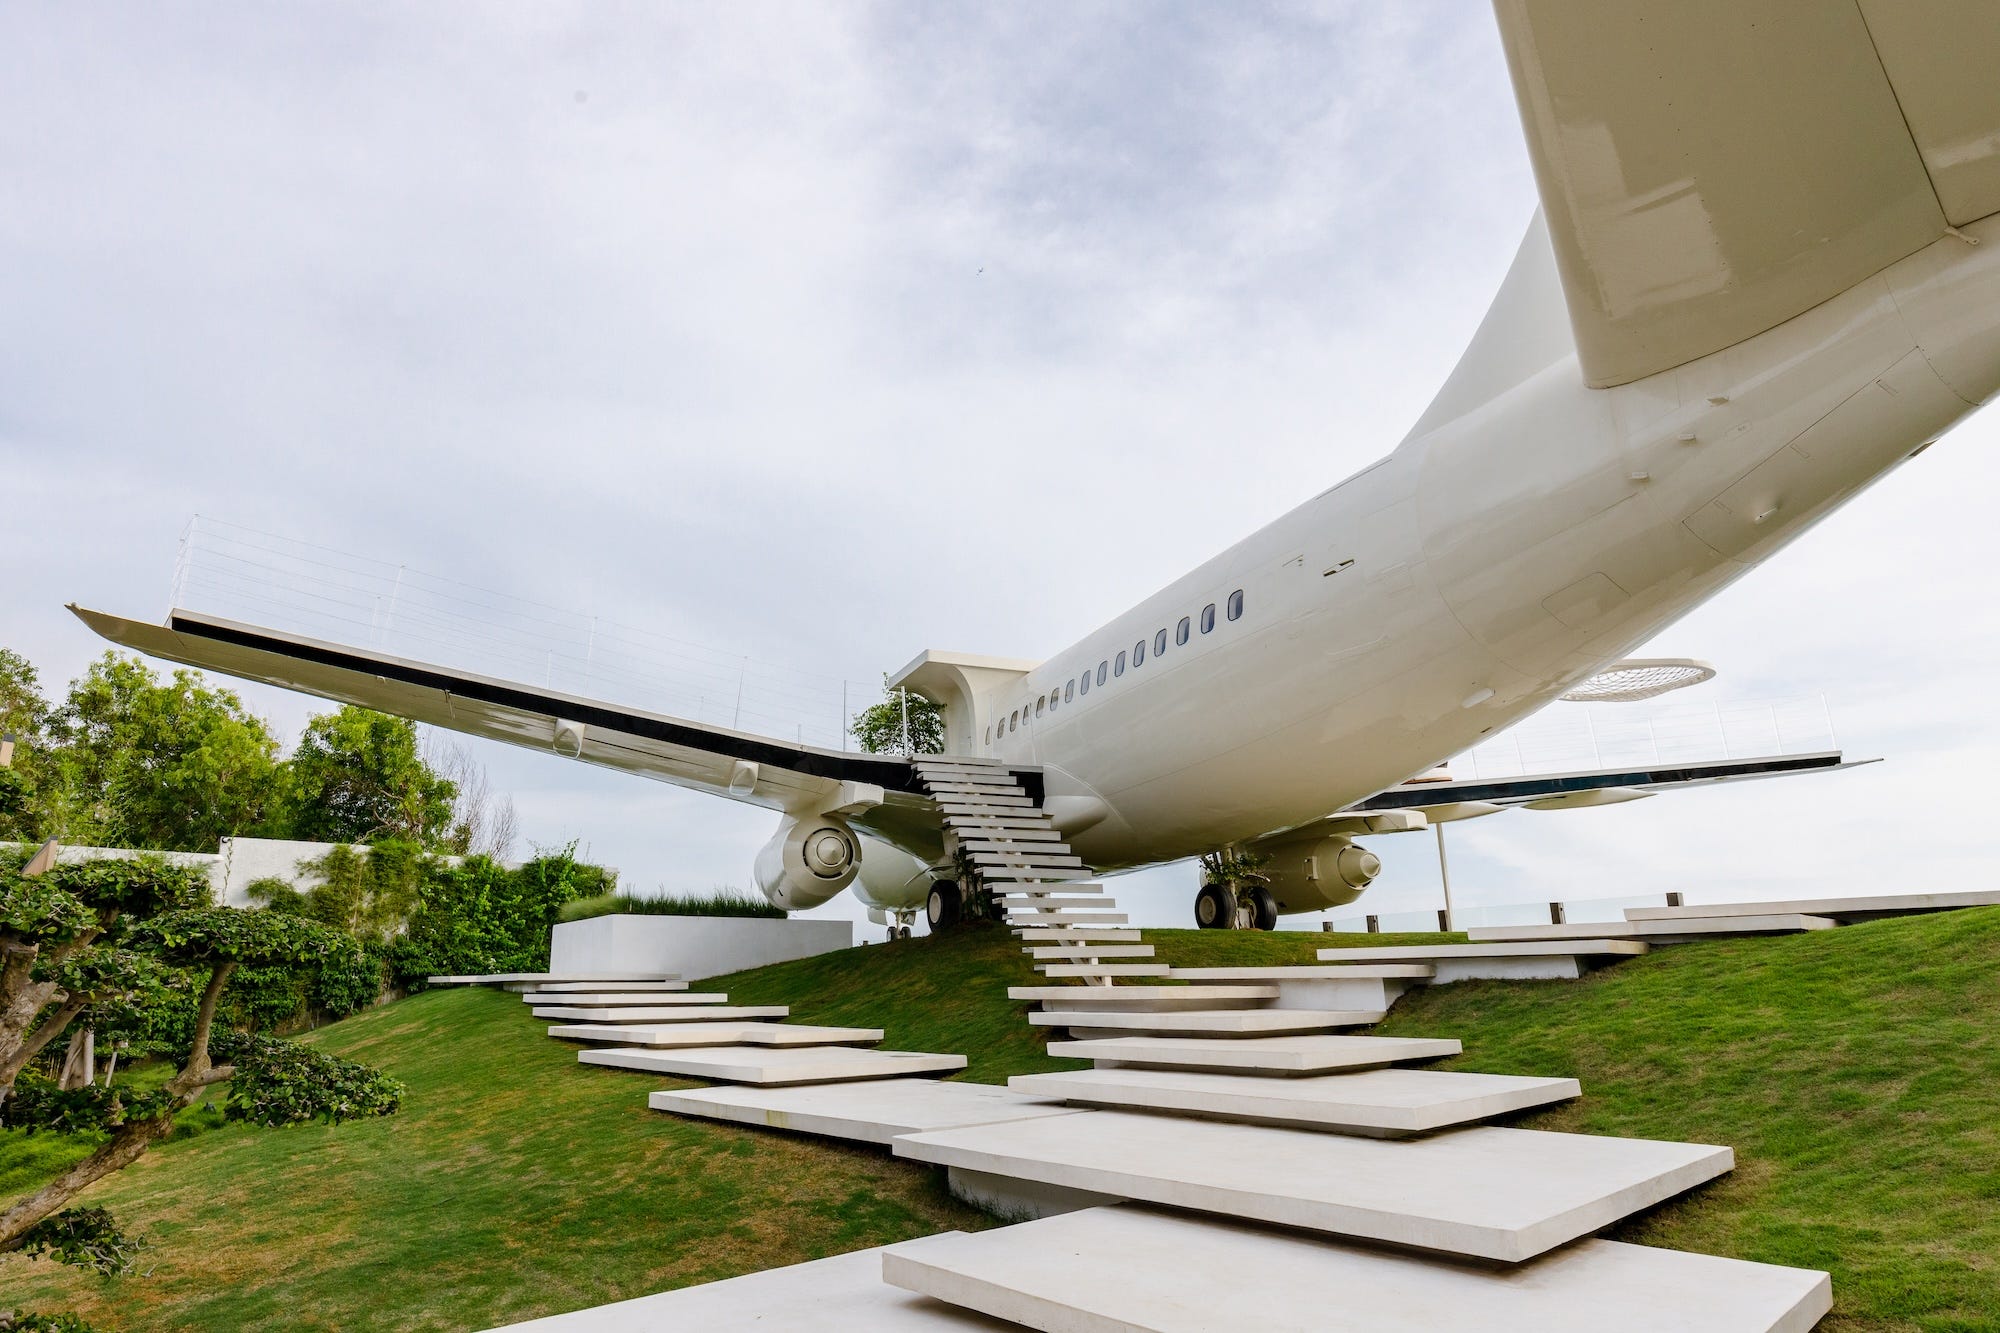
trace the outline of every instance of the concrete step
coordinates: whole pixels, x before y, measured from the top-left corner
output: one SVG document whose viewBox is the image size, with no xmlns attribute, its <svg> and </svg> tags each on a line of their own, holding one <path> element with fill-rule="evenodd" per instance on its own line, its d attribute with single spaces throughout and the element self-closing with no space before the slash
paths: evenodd
<svg viewBox="0 0 2000 1333">
<path fill-rule="evenodd" d="M 1592 1239 L 1506 1270 L 1339 1243 L 1259 1227 L 1124 1205 L 1094 1208 L 976 1233 L 948 1232 L 887 1247 L 881 1262 L 884 1282 L 959 1308 L 1041 1329 L 1206 1333 L 1226 1329 L 1253 1329 L 1265 1333 L 1435 1333 L 1449 1328 L 1499 1333 L 1689 1333 L 1804 1333 L 1831 1308 L 1831 1286 L 1826 1273 Z M 664 1321 L 647 1327 L 693 1327 Z"/>
<path fill-rule="evenodd" d="M 748 1020 L 778 1020 L 789 1016 L 787 1006 L 731 1006 L 723 1005 L 657 1006 L 642 1008 L 597 1009 L 564 1005 L 532 1009 L 534 1018 L 556 1021 L 634 1024 L 743 1021 Z"/>
<path fill-rule="evenodd" d="M 1247 1037 L 1313 1033 L 1335 1028 L 1367 1026 L 1380 1021 L 1384 1015 L 1379 1011 L 1244 1009 L 1177 1011 L 1147 1013 L 1109 1009 L 1064 1011 L 1038 1011 L 1027 1014 L 1031 1026 L 1067 1028 L 1078 1034 L 1235 1036 Z"/>
<path fill-rule="evenodd" d="M 723 1082 L 774 1085 L 825 1083 L 921 1075 L 940 1075 L 960 1071 L 967 1064 L 964 1056 L 835 1046 L 781 1049 L 740 1046 L 683 1051 L 612 1048 L 580 1051 L 577 1059 L 583 1063 Z"/>
<path fill-rule="evenodd" d="M 1401 1137 L 1469 1124 L 1579 1097 L 1577 1080 L 1421 1070 L 1388 1069 L 1277 1080 L 1237 1074 L 1136 1069 L 1100 1069 L 1020 1076 L 1008 1080 L 1011 1090 L 1083 1106 L 1178 1113 L 1233 1121 L 1387 1137 Z"/>
<path fill-rule="evenodd" d="M 1348 966 L 1320 965 L 1202 968 L 1175 967 L 1173 977 L 1190 981 L 1215 982 L 1279 983 L 1296 980 L 1371 978 L 1421 980 L 1430 978 L 1436 969 L 1431 965 L 1411 963 L 1373 963 Z"/>
<path fill-rule="evenodd" d="M 1485 1127 L 1455 1130 L 1419 1139 L 1382 1139 L 1119 1111 L 1095 1111 L 1073 1116 L 925 1133 L 896 1139 L 895 1155 L 977 1174 L 956 1184 L 959 1191 L 997 1195 L 1009 1180 L 1102 1196 L 1121 1197 L 1346 1237 L 1517 1264 L 1725 1174 L 1734 1163 L 1730 1149 L 1714 1146 Z M 1120 1266 L 1101 1252 L 1093 1259 L 1110 1272 Z"/>
<path fill-rule="evenodd" d="M 1085 945 L 1039 946 L 1023 949 L 1033 959 L 1047 961 L 1058 961 L 1086 956 L 1102 958 L 1150 958 L 1155 952 L 1153 946 L 1142 944 L 1122 944 L 1100 945 Z"/>
<path fill-rule="evenodd" d="M 1010 893 L 1003 898 L 1010 915 L 1025 916 L 1055 911 L 1076 911 L 1111 910 L 1117 907 L 1117 901 L 1106 894 L 1076 895 L 1064 893 L 1024 895 Z"/>
<path fill-rule="evenodd" d="M 1584 940 L 1540 942 L 1534 941 L 1320 949 L 1317 956 L 1325 963 L 1416 963 L 1430 966 L 1435 970 L 1429 984 L 1444 984 L 1473 979 L 1575 979 L 1592 969 L 1645 953 L 1650 946 L 1639 940 L 1593 938 Z"/>
<path fill-rule="evenodd" d="M 1008 924 L 1018 927 L 1033 927 L 1053 925 L 1119 925 L 1128 923 L 1128 914 L 1115 912 L 1096 912 L 1086 913 L 1073 911 L 1053 912 L 1017 911 L 1009 911 Z"/>
<path fill-rule="evenodd" d="M 1729 916 L 1759 916 L 1793 913 L 1830 918 L 1845 923 L 1895 916 L 2000 905 L 2000 889 L 1967 892 L 1873 895 L 1860 897 L 1807 899 L 1794 901 L 1704 904 L 1693 906 L 1626 909 L 1624 914 L 1629 921 L 1719 918 Z"/>
<path fill-rule="evenodd" d="M 506 1326 L 489 1333 L 656 1333 L 660 1330 L 698 1330 L 702 1333 L 821 1333 L 825 1330 L 866 1330 L 870 1333 L 1020 1333 L 1017 1325 L 955 1308 L 882 1282 L 882 1250 L 864 1249 L 821 1260 L 668 1291 L 621 1302 Z"/>
<path fill-rule="evenodd" d="M 539 990 L 522 994 L 523 1002 L 532 1005 L 558 1004 L 574 1008 L 592 1008 L 615 1009 L 654 1006 L 727 1004 L 727 993 L 711 992 L 664 992 L 654 993 L 632 992 L 588 993 L 552 993 Z"/>
<path fill-rule="evenodd" d="M 569 972 L 565 973 L 520 973 L 430 976 L 426 983 L 434 987 L 475 986 L 526 986 L 568 982 L 613 981 L 669 981 L 678 979 L 675 974 L 654 972 L 642 973 Z"/>
<path fill-rule="evenodd" d="M 643 981 L 618 980 L 612 981 L 552 983 L 540 985 L 535 992 L 546 996 L 578 994 L 624 992 L 659 992 L 686 991 L 689 983 L 683 980 Z"/>
<path fill-rule="evenodd" d="M 1221 1071 L 1272 1078 L 1288 1078 L 1421 1062 L 1462 1054 L 1462 1044 L 1454 1039 L 1312 1034 L 1249 1038 L 1134 1036 L 1049 1042 L 1046 1050 L 1054 1057 L 1093 1060 L 1100 1069 L 1139 1068 Z"/>
<path fill-rule="evenodd" d="M 897 1079 L 778 1088 L 737 1086 L 655 1092 L 647 1103 L 656 1111 L 884 1145 L 899 1135 L 1011 1120 L 1077 1114 L 1075 1108 L 992 1085 L 922 1079 Z"/>
<path fill-rule="evenodd" d="M 843 1045 L 873 1045 L 883 1040 L 883 1030 L 769 1022 L 720 1022 L 653 1025 L 598 1023 L 551 1025 L 547 1035 L 561 1040 L 656 1048 L 690 1048 L 738 1045 L 776 1047 Z"/>
<path fill-rule="evenodd" d="M 1136 943 L 1141 941 L 1141 932 L 1137 928 L 1095 927 L 1033 927 L 1017 931 L 1019 938 L 1031 944 L 1088 941 Z"/>
<path fill-rule="evenodd" d="M 1037 963 L 1034 968 L 1047 977 L 1156 977 L 1166 975 L 1170 969 L 1166 964 L 1141 963 Z"/>
<path fill-rule="evenodd" d="M 1047 1010 L 1082 1008 L 1095 1010 L 1112 1008 L 1154 1011 L 1188 1009 L 1256 1008 L 1276 998 L 1277 988 L 1273 986 L 1125 986 L 1110 988 L 1075 986 L 1031 986 L 1009 987 L 1009 1000 L 1039 1003 Z"/>
<path fill-rule="evenodd" d="M 1555 925 L 1486 927 L 1466 931 L 1473 942 L 1562 941 L 1591 938 L 1638 939 L 1653 943 L 1676 943 L 1701 938 L 1787 934 L 1838 928 L 1839 922 L 1829 917 L 1792 913 L 1708 917 L 1687 917 L 1619 923 L 1590 922 Z"/>
</svg>

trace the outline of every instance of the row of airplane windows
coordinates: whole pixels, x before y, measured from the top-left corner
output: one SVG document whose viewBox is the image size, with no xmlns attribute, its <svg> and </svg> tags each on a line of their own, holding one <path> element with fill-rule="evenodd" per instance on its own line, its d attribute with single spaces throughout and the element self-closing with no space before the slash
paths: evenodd
<svg viewBox="0 0 2000 1333">
<path fill-rule="evenodd" d="M 1109 679 L 1122 676 L 1128 667 L 1128 652 L 1120 651 L 1115 658 L 1101 661 L 1093 672 L 1089 669 L 1060 687 L 1012 712 L 1009 718 L 987 728 L 985 742 L 990 747 L 995 737 L 1015 731 L 1024 717 L 1032 719 L 1090 692 L 1094 680 L 1097 686 L 1104 686 Z M 1232 622 L 1241 618 L 1244 608 L 1244 592 L 1240 588 L 1225 598 L 1224 615 Z M 1195 617 L 1183 616 L 1172 632 L 1174 645 L 1186 645 L 1192 636 Z M 1209 603 L 1199 612 L 1199 631 L 1204 635 L 1213 631 L 1216 624 L 1217 604 Z M 1169 646 L 1169 629 L 1161 628 L 1151 640 L 1151 655 L 1156 659 L 1165 655 Z M 1129 665 L 1136 670 L 1148 658 L 1148 640 L 1140 639 L 1129 652 Z"/>
</svg>

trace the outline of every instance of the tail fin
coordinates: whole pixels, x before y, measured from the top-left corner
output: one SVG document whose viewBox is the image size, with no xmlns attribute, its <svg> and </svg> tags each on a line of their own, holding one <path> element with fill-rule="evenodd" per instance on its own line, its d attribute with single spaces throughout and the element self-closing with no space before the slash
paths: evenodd
<svg viewBox="0 0 2000 1333">
<path fill-rule="evenodd" d="M 1982 0 L 1641 0 L 1609 5 L 1583 0 L 1495 0 L 1498 16 L 1586 381 L 1600 387 L 1642 378 L 1734 344 L 1809 309 L 1965 223 L 2000 209 L 2000 81 L 1991 70 L 2000 42 L 2000 5 Z"/>
</svg>

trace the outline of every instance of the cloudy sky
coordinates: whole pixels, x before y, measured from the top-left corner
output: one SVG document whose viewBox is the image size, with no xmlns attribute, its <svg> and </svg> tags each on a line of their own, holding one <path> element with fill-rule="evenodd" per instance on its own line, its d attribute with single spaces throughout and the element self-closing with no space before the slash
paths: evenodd
<svg viewBox="0 0 2000 1333">
<path fill-rule="evenodd" d="M 0 12 L 0 443 L 8 503 L 0 634 L 59 687 L 101 648 L 61 607 L 68 601 L 150 618 L 166 611 L 179 536 L 195 513 L 559 605 L 765 662 L 869 681 L 928 646 L 1037 658 L 1393 446 L 1451 365 L 1501 276 L 1535 200 L 1492 20 L 1481 5 L 1446 0 L 1392 5 L 1024 5 L 10 6 Z M 1826 695 L 1843 745 L 1889 762 L 1845 775 L 1729 788 L 1565 815 L 1512 814 L 1452 830 L 1453 884 L 1466 902 L 1599 898 L 1678 890 L 1709 898 L 1985 884 L 2000 618 L 1990 591 L 2000 424 L 1987 416 L 1963 428 L 1654 645 L 1717 662 L 1716 703 Z M 579 839 L 639 891 L 745 884 L 769 814 L 497 746 L 478 748 L 538 843 Z M 1381 914 L 1434 907 L 1439 883 L 1428 839 L 1377 840 L 1391 869 L 1366 902 Z M 1194 878 L 1181 866 L 1121 882 L 1143 921 L 1185 922 Z M 251 686 L 244 697 L 291 736 L 315 703 Z"/>
</svg>

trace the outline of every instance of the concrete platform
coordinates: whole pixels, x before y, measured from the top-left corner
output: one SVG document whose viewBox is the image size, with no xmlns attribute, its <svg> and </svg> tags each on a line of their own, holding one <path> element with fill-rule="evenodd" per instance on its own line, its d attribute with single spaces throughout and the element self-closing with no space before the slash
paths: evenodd
<svg viewBox="0 0 2000 1333">
<path fill-rule="evenodd" d="M 1486 927 L 1470 929 L 1467 936 L 1475 942 L 1564 941 L 1585 938 L 1641 939 L 1654 943 L 1685 942 L 1696 938 L 1785 934 L 1838 928 L 1839 922 L 1829 917 L 1792 913 L 1726 915 L 1722 916 L 1685 917 L 1662 920 L 1629 921 L 1623 924 L 1598 922 L 1555 925 Z"/>
<path fill-rule="evenodd" d="M 780 1049 L 744 1046 L 729 1046 L 681 1052 L 620 1047 L 579 1051 L 578 1062 L 682 1077 L 767 1086 L 824 1083 L 953 1073 L 966 1067 L 965 1056 L 877 1050 L 840 1046 Z"/>
<path fill-rule="evenodd" d="M 532 1009 L 533 1017 L 540 1019 L 609 1023 L 708 1022 L 784 1019 L 789 1013 L 788 1006 L 735 1006 L 719 1005 L 655 1006 L 605 1009 L 564 1005 Z"/>
<path fill-rule="evenodd" d="M 873 1045 L 883 1039 L 883 1030 L 766 1022 L 725 1022 L 717 1023 L 683 1023 L 657 1026 L 595 1023 L 550 1026 L 547 1035 L 557 1039 L 624 1046 L 678 1049 L 721 1046 L 805 1047 L 835 1045 Z"/>
<path fill-rule="evenodd" d="M 1279 991 L 1275 986 L 1213 986 L 1209 985 L 1157 986 L 1132 985 L 1112 987 L 1068 986 L 1011 986 L 1008 991 L 1009 1000 L 1041 1003 L 1045 1009 L 1125 1009 L 1151 1011 L 1194 1009 L 1253 1008 L 1276 999 Z"/>
<path fill-rule="evenodd" d="M 1593 968 L 1645 953 L 1650 946 L 1639 940 L 1593 938 L 1585 940 L 1540 942 L 1496 942 L 1395 947 L 1333 948 L 1318 950 L 1318 958 L 1331 964 L 1414 963 L 1432 966 L 1434 972 L 1428 984 L 1439 985 L 1477 979 L 1577 979 Z"/>
<path fill-rule="evenodd" d="M 1432 976 L 1435 969 L 1432 965 L 1416 963 L 1362 963 L 1349 966 L 1321 965 L 1203 968 L 1175 968 L 1171 976 L 1191 982 L 1228 982 L 1277 984 L 1297 980 L 1349 979 L 1359 977 L 1406 980 L 1423 980 Z M 1321 950 L 1321 957 L 1332 951 Z"/>
<path fill-rule="evenodd" d="M 651 982 L 629 981 L 569 982 L 542 984 L 535 993 L 551 996 L 625 991 L 630 992 L 653 992 L 686 991 L 690 983 L 682 980 L 664 980 Z"/>
<path fill-rule="evenodd" d="M 725 1087 L 652 1093 L 647 1104 L 657 1111 L 884 1145 L 900 1135 L 1012 1120 L 1078 1114 L 1077 1109 L 994 1085 L 926 1080 L 897 1080 L 837 1083 L 800 1087 Z"/>
<path fill-rule="evenodd" d="M 1239 1074 L 1114 1068 L 1011 1077 L 1008 1087 L 1019 1093 L 1100 1108 L 1160 1111 L 1254 1123 L 1385 1137 L 1405 1136 L 1465 1125 L 1578 1097 L 1581 1090 L 1577 1080 L 1420 1070 L 1390 1069 L 1273 1080 Z"/>
<path fill-rule="evenodd" d="M 1157 977 L 1167 975 L 1171 968 L 1162 963 L 1040 963 L 1035 965 L 1036 970 L 1049 977 Z"/>
<path fill-rule="evenodd" d="M 1159 1035 L 1255 1036 L 1312 1033 L 1334 1028 L 1369 1026 L 1385 1017 L 1382 1011 L 1247 1009 L 1150 1012 L 1139 1011 L 1063 1009 L 1031 1012 L 1027 1016 L 1031 1026 L 1067 1028 L 1077 1032 Z"/>
<path fill-rule="evenodd" d="M 1153 946 L 1141 943 L 1104 944 L 1092 942 L 1057 945 L 1032 946 L 1023 950 L 1031 959 L 1039 961 L 1058 961 L 1083 955 L 1105 958 L 1151 958 L 1156 953 Z"/>
<path fill-rule="evenodd" d="M 1032 927 L 1017 930 L 1018 937 L 1028 944 L 1064 943 L 1082 941 L 1113 943 L 1141 943 L 1141 932 L 1135 928 L 1110 927 L 1100 928 L 1081 927 L 1053 928 Z"/>
<path fill-rule="evenodd" d="M 1051 1041 L 1047 1052 L 1056 1057 L 1094 1060 L 1100 1068 L 1142 1068 L 1226 1071 L 1271 1078 L 1287 1078 L 1373 1068 L 1438 1059 L 1462 1054 L 1462 1044 L 1454 1039 L 1328 1035 L 1304 1035 L 1255 1038 L 1225 1038 L 1129 1036 L 1092 1040 Z"/>
<path fill-rule="evenodd" d="M 1794 901 L 1704 904 L 1692 906 L 1626 909 L 1624 914 L 1629 922 L 1799 913 L 1830 918 L 1845 923 L 1897 916 L 2000 905 L 2000 889 L 1971 892 L 1873 895 L 1860 897 L 1807 899 Z"/>
<path fill-rule="evenodd" d="M 938 1302 L 882 1282 L 882 1250 L 871 1249 L 507 1326 L 489 1333 L 660 1333 L 664 1330 L 688 1330 L 700 1333 L 822 1333 L 826 1330 L 868 1330 L 872 1333 L 1019 1333 L 1017 1325 Z"/>
<path fill-rule="evenodd" d="M 1128 914 L 1114 911 L 1081 912 L 1069 910 L 1040 912 L 1009 909 L 1007 920 L 1010 926 L 1033 928 L 1059 925 L 1118 926 L 1128 924 Z"/>
<path fill-rule="evenodd" d="M 1117 1111 L 1094 1111 L 1073 1116 L 972 1127 L 901 1137 L 893 1144 L 896 1155 L 959 1169 L 1370 1241 L 1510 1263 L 1534 1257 L 1721 1175 L 1734 1165 L 1731 1150 L 1714 1146 L 1485 1127 L 1456 1130 L 1421 1139 L 1383 1139 Z M 1120 1272 L 1117 1254 L 1092 1256 L 1105 1273 Z M 1224 1268 L 1234 1286 L 1254 1287 L 1248 1275 Z M 1338 1305 L 1337 1288 L 1325 1304 Z"/>
<path fill-rule="evenodd" d="M 678 979 L 675 974 L 662 972 L 551 972 L 435 976 L 427 977 L 427 984 L 436 987 L 478 985 L 513 985 L 597 981 L 668 981 Z"/>
<path fill-rule="evenodd" d="M 522 995 L 523 1001 L 531 1005 L 559 1004 L 574 1008 L 630 1008 L 669 1005 L 727 1004 L 727 993 L 682 991 L 656 992 L 555 993 L 539 990 Z"/>
<path fill-rule="evenodd" d="M 1511 1268 L 1497 1269 L 1351 1246 L 1250 1226 L 1171 1214 L 1127 1205 L 1083 1211 L 979 1233 L 945 1233 L 885 1248 L 881 1262 L 886 1283 L 1042 1330 L 1146 1330 L 1152 1333 L 1205 1333 L 1232 1328 L 1272 1333 L 1432 1333 L 1453 1329 L 1516 1333 L 1803 1333 L 1831 1308 L 1830 1280 L 1824 1273 L 1591 1239 Z"/>
</svg>

